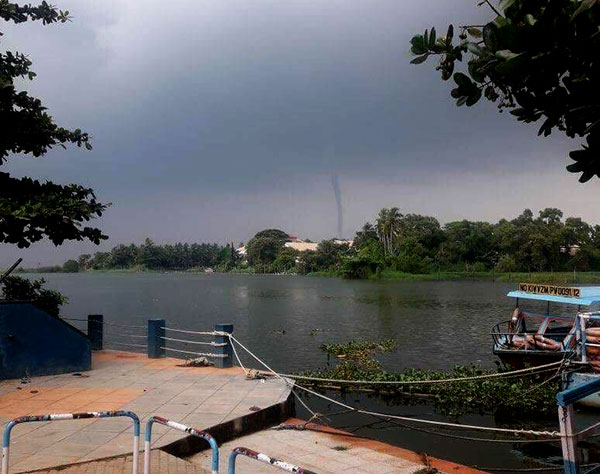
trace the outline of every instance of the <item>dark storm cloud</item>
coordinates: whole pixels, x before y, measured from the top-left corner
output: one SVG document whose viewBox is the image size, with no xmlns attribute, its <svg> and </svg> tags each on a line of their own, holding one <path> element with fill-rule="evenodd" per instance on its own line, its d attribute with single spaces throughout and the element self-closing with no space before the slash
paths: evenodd
<svg viewBox="0 0 600 474">
<path fill-rule="evenodd" d="M 440 35 L 449 23 L 478 22 L 489 14 L 470 0 L 417 0 L 191 1 L 172 2 L 117 0 L 100 2 L 60 1 L 60 7 L 72 11 L 74 22 L 48 27 L 29 25 L 8 28 L 2 44 L 29 53 L 39 75 L 30 88 L 42 97 L 59 123 L 88 130 L 93 135 L 94 151 L 88 154 L 76 149 L 53 152 L 43 159 L 12 158 L 9 168 L 12 172 L 92 186 L 103 200 L 115 203 L 100 223 L 112 239 L 105 247 L 150 236 L 159 241 L 192 240 L 244 240 L 261 227 L 276 226 L 316 239 L 336 234 L 336 205 L 327 182 L 337 174 L 344 190 L 346 224 L 344 232 L 349 234 L 383 205 L 396 205 L 406 212 L 431 212 L 443 221 L 461 217 L 492 219 L 530 207 L 556 205 L 594 220 L 592 212 L 597 185 L 580 186 L 563 171 L 570 143 L 557 137 L 543 140 L 535 138 L 535 130 L 495 113 L 493 106 L 482 104 L 469 110 L 457 109 L 448 96 L 451 85 L 442 83 L 431 65 L 411 66 L 407 47 L 411 35 L 435 24 Z M 42 244 L 26 254 L 36 261 L 57 261 L 90 247 L 74 243 L 57 252 Z M 21 252 L 0 246 L 0 264 Z M 560 190 L 565 186 L 578 189 L 578 196 Z M 561 187 L 549 193 L 548 182 Z"/>
</svg>

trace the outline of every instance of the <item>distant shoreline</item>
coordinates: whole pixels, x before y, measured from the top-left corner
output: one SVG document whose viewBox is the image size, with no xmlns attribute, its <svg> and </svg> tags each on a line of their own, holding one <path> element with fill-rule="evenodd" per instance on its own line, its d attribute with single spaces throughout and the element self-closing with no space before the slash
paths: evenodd
<svg viewBox="0 0 600 474">
<path fill-rule="evenodd" d="M 487 281 L 510 283 L 524 282 L 543 283 L 578 284 L 600 284 L 600 272 L 509 272 L 502 273 L 496 272 L 452 272 L 444 271 L 425 274 L 413 274 L 390 270 L 385 270 L 377 275 L 373 275 L 365 280 L 378 281 Z M 233 274 L 256 275 L 275 275 L 336 278 L 341 278 L 334 272 L 314 272 L 303 276 L 296 273 L 276 273 L 238 272 L 206 272 L 199 270 L 141 270 L 131 269 L 89 270 L 78 272 L 45 272 L 41 269 L 24 269 L 14 273 L 15 275 L 22 274 L 74 274 L 78 273 L 85 274 L 139 274 L 143 273 L 166 274 Z"/>
</svg>

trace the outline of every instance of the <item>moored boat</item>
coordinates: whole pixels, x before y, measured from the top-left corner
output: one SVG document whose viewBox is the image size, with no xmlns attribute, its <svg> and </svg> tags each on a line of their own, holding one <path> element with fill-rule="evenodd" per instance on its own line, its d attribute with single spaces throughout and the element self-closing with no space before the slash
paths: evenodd
<svg viewBox="0 0 600 474">
<path fill-rule="evenodd" d="M 510 319 L 493 326 L 491 333 L 493 340 L 493 351 L 503 363 L 513 368 L 520 368 L 540 365 L 564 359 L 568 359 L 581 362 L 592 369 L 600 371 L 600 312 L 593 312 L 600 304 L 600 287 L 569 287 L 524 283 L 520 283 L 516 291 L 509 292 L 507 296 L 515 300 L 515 307 Z M 523 310 L 521 306 L 533 301 L 546 302 L 546 307 L 543 313 Z"/>
</svg>

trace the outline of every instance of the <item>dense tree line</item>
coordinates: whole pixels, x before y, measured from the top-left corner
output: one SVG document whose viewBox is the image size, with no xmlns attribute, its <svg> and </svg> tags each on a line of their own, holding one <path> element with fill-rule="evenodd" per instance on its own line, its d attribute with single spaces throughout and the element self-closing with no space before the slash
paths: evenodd
<svg viewBox="0 0 600 474">
<path fill-rule="evenodd" d="M 146 239 L 141 245 L 132 244 L 126 245 L 121 243 L 108 252 L 97 252 L 93 254 L 82 254 L 75 260 L 68 260 L 61 269 L 66 272 L 73 272 L 89 270 L 126 269 L 153 270 L 183 270 L 212 268 L 227 271 L 233 268 L 237 259 L 237 255 L 231 243 L 223 246 L 217 244 L 197 243 L 190 244 L 186 243 L 177 243 L 173 245 L 157 245 L 151 239 Z"/>
<path fill-rule="evenodd" d="M 443 225 L 434 217 L 415 214 L 402 214 L 397 207 L 381 210 L 372 223 L 367 222 L 356 234 L 352 245 L 333 240 L 325 240 L 319 243 L 316 250 L 299 251 L 284 245 L 291 240 L 286 232 L 278 229 L 267 229 L 259 232 L 247 243 L 245 254 L 238 253 L 232 245 L 178 243 L 174 245 L 158 245 L 148 239 L 140 245 L 118 245 L 108 252 L 81 255 L 77 260 L 68 260 L 61 269 L 70 272 L 93 269 L 186 270 L 211 268 L 218 271 L 239 271 L 263 273 L 302 273 L 329 272 L 348 278 L 366 278 L 386 270 L 417 274 L 423 274 L 440 271 L 495 272 L 586 271 L 600 271 L 600 226 L 588 224 L 578 217 L 564 217 L 560 209 L 546 208 L 535 216 L 529 208 L 512 220 L 502 219 L 496 223 L 466 220 L 449 222 Z"/>
<path fill-rule="evenodd" d="M 555 271 L 576 270 L 581 271 L 600 270 L 600 225 L 593 226 L 576 217 L 563 218 L 563 212 L 555 208 L 547 208 L 539 212 L 537 218 L 528 208 L 516 218 L 511 220 L 502 219 L 496 224 L 466 220 L 450 222 L 443 226 L 433 217 L 412 214 L 402 215 L 397 208 L 381 210 L 374 225 L 368 223 L 357 233 L 353 248 L 354 255 L 341 262 L 340 272 L 349 277 L 360 277 L 388 268 L 409 273 L 429 273 L 435 271 L 494 271 L 503 272 L 526 271 Z"/>
<path fill-rule="evenodd" d="M 248 243 L 247 264 L 257 270 L 267 272 L 290 272 L 307 273 L 327 271 L 349 278 L 365 278 L 388 269 L 413 274 L 424 274 L 438 271 L 495 272 L 587 271 L 600 269 L 600 226 L 593 226 L 576 217 L 563 218 L 562 210 L 547 207 L 535 216 L 529 208 L 512 220 L 503 219 L 496 223 L 463 220 L 446 223 L 443 227 L 435 217 L 412 214 L 403 215 L 398 208 L 381 209 L 373 224 L 368 222 L 356 233 L 352 246 L 332 240 L 321 241 L 315 251 L 299 252 L 291 248 L 284 247 L 285 233 L 271 229 L 258 234 Z"/>
</svg>

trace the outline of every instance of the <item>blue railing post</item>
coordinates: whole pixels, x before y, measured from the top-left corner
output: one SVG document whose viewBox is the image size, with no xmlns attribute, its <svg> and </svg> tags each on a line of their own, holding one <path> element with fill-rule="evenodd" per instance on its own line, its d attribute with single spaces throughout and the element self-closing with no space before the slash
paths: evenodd
<svg viewBox="0 0 600 474">
<path fill-rule="evenodd" d="M 215 367 L 220 368 L 229 368 L 233 367 L 233 356 L 232 343 L 229 337 L 224 335 L 214 335 L 215 353 L 223 356 L 221 357 L 215 358 Z M 233 333 L 233 324 L 216 324 L 213 329 L 217 332 L 221 332 L 231 334 Z"/>
<path fill-rule="evenodd" d="M 91 343 L 92 350 L 103 350 L 103 327 L 104 323 L 103 319 L 103 315 L 99 314 L 95 314 L 91 315 L 88 315 L 88 337 Z"/>
<path fill-rule="evenodd" d="M 162 319 L 148 319 L 148 337 L 147 344 L 148 358 L 160 358 L 166 356 L 166 350 L 160 348 L 165 346 L 165 339 L 164 341 L 165 334 L 166 320 Z"/>
</svg>

